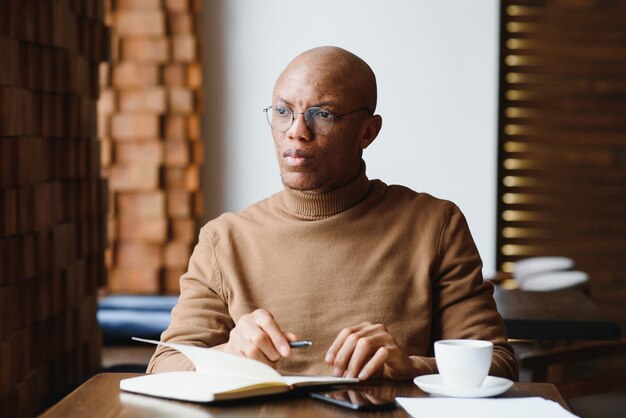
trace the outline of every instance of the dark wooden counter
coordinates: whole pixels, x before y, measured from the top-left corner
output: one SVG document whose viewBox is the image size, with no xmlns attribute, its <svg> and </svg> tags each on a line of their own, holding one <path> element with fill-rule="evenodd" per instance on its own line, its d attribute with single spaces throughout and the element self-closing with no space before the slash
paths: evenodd
<svg viewBox="0 0 626 418">
<path fill-rule="evenodd" d="M 155 398 L 122 392 L 119 388 L 119 380 L 134 376 L 138 374 L 114 373 L 102 373 L 92 378 L 42 415 L 43 418 L 84 418 L 88 417 L 111 418 L 153 418 L 178 416 L 190 418 L 241 417 L 251 416 L 266 417 L 344 417 L 348 416 L 361 417 L 408 417 L 409 415 L 400 407 L 393 411 L 371 413 L 355 412 L 323 403 L 309 398 L 305 392 L 293 393 L 286 395 L 234 401 L 217 405 L 194 404 Z M 383 397 L 394 398 L 398 396 L 413 397 L 425 397 L 429 395 L 421 391 L 411 382 L 378 381 L 357 385 L 361 388 Z M 500 397 L 519 397 L 538 396 L 558 402 L 568 409 L 567 405 L 554 385 L 541 383 L 515 383 L 513 387 Z"/>
</svg>

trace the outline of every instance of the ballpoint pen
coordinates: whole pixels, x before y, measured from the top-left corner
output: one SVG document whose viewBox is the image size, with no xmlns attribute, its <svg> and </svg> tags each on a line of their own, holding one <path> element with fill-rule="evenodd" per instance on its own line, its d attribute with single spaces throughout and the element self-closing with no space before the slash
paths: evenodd
<svg viewBox="0 0 626 418">
<path fill-rule="evenodd" d="M 299 341 L 290 341 L 289 344 L 291 348 L 300 348 L 307 347 L 312 345 L 312 342 L 308 340 L 301 340 Z"/>
</svg>

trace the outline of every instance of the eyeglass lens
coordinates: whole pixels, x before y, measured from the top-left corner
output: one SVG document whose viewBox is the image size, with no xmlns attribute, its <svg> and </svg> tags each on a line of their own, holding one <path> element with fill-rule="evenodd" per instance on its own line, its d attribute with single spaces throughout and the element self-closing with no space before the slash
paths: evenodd
<svg viewBox="0 0 626 418">
<path fill-rule="evenodd" d="M 304 116 L 305 122 L 311 131 L 318 134 L 325 134 L 329 132 L 333 126 L 335 117 L 333 113 L 322 108 L 316 107 L 311 107 L 304 112 Z M 285 106 L 271 106 L 266 111 L 267 119 L 271 127 L 275 130 L 282 132 L 287 131 L 294 122 L 295 116 L 292 110 Z"/>
</svg>

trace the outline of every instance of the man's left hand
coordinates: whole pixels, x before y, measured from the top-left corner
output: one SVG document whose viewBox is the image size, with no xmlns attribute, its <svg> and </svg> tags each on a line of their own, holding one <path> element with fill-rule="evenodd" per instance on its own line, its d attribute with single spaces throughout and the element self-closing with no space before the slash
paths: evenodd
<svg viewBox="0 0 626 418">
<path fill-rule="evenodd" d="M 411 361 L 402 350 L 396 340 L 389 332 L 384 325 L 366 322 L 356 326 L 343 329 L 338 335 L 326 354 L 325 362 L 333 367 L 333 376 L 357 377 L 361 380 L 367 379 L 378 373 L 382 374 L 385 378 L 400 380 L 413 378 L 416 373 Z"/>
</svg>

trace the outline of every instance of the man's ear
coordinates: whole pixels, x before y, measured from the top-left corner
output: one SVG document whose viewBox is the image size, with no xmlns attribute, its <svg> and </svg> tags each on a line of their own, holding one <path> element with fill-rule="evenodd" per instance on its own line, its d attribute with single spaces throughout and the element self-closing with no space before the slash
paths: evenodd
<svg viewBox="0 0 626 418">
<path fill-rule="evenodd" d="M 368 117 L 363 126 L 361 138 L 361 149 L 366 149 L 376 138 L 381 129 L 382 125 L 382 117 L 379 115 L 373 115 Z"/>
</svg>

